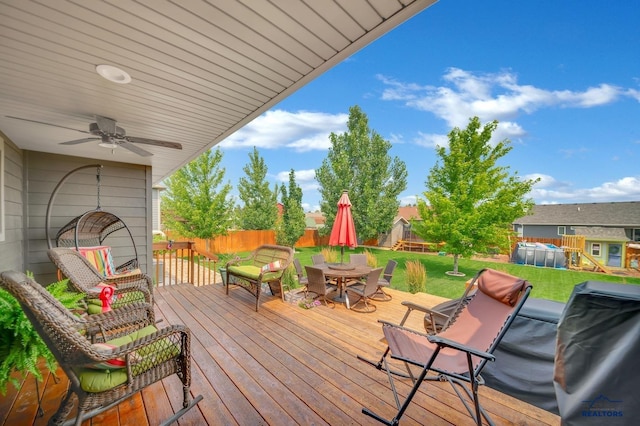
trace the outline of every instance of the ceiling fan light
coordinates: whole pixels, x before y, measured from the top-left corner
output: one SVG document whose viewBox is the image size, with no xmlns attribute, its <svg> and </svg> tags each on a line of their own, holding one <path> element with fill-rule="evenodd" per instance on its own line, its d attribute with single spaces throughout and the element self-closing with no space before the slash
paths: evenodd
<svg viewBox="0 0 640 426">
<path fill-rule="evenodd" d="M 114 66 L 108 65 L 97 65 L 96 68 L 97 73 L 106 79 L 112 82 L 120 84 L 126 84 L 131 82 L 132 80 L 129 74 L 121 69 Z"/>
<path fill-rule="evenodd" d="M 120 146 L 116 143 L 110 142 L 104 142 L 104 141 L 97 144 L 101 147 L 111 149 L 115 149 L 119 147 Z"/>
</svg>

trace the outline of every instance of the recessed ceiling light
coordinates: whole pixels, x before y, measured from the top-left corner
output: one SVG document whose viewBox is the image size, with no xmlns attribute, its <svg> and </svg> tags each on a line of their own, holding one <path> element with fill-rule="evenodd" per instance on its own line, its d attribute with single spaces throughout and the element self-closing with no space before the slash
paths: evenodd
<svg viewBox="0 0 640 426">
<path fill-rule="evenodd" d="M 120 84 L 125 84 L 130 83 L 132 79 L 128 73 L 114 66 L 108 65 L 97 65 L 96 68 L 97 73 L 106 79 L 113 82 Z"/>
</svg>

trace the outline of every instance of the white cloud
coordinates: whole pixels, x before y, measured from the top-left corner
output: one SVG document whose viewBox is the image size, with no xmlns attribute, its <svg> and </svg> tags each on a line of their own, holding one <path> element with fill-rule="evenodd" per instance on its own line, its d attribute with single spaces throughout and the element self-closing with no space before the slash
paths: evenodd
<svg viewBox="0 0 640 426">
<path fill-rule="evenodd" d="M 529 174 L 522 176 L 524 180 L 532 180 L 539 179 L 541 180 L 534 185 L 536 189 L 552 187 L 565 187 L 569 185 L 568 183 L 558 181 L 553 177 L 549 175 L 543 174 L 535 173 L 533 174 Z"/>
<path fill-rule="evenodd" d="M 405 143 L 403 135 L 399 134 L 391 133 L 388 140 L 392 145 L 401 144 Z"/>
<path fill-rule="evenodd" d="M 640 102 L 640 90 L 633 89 L 629 89 L 626 91 L 626 95 Z"/>
<path fill-rule="evenodd" d="M 519 85 L 515 74 L 507 71 L 483 74 L 471 72 L 456 68 L 449 68 L 443 76 L 445 85 L 437 87 L 433 86 L 422 86 L 415 83 L 404 83 L 385 76 L 377 76 L 385 86 L 382 96 L 383 100 L 403 101 L 407 106 L 432 113 L 445 121 L 449 127 L 466 127 L 470 117 L 478 116 L 483 123 L 498 119 L 502 132 L 509 137 L 522 137 L 526 133 L 519 124 L 512 122 L 514 118 L 523 113 L 529 114 L 543 107 L 587 108 L 611 103 L 624 96 L 640 99 L 639 91 L 631 89 L 625 90 L 615 86 L 604 84 L 581 91 L 559 90 L 549 90 L 527 85 Z"/>
<path fill-rule="evenodd" d="M 412 140 L 417 145 L 431 148 L 435 148 L 437 146 L 442 146 L 444 147 L 448 146 L 448 139 L 447 135 L 437 134 L 426 134 L 418 131 L 418 136 Z"/>
<path fill-rule="evenodd" d="M 405 196 L 400 198 L 400 204 L 401 206 L 414 205 L 417 203 L 417 196 L 413 195 L 408 195 L 410 196 Z"/>
<path fill-rule="evenodd" d="M 307 193 L 307 191 L 316 191 L 318 187 L 318 183 L 315 179 L 315 169 L 307 169 L 305 170 L 294 170 L 295 174 L 295 180 L 297 185 L 301 188 L 304 193 Z M 290 170 L 277 173 L 276 178 L 277 182 L 288 184 Z"/>
<path fill-rule="evenodd" d="M 298 152 L 314 150 L 327 150 L 330 146 L 329 136 L 330 132 L 341 133 L 345 131 L 348 118 L 348 114 L 334 114 L 304 111 L 292 112 L 281 110 L 268 111 L 221 142 L 220 146 L 226 148 L 237 148 L 254 147 L 268 149 L 288 148 Z"/>
<path fill-rule="evenodd" d="M 606 182 L 598 186 L 590 188 L 573 188 L 570 184 L 556 180 L 551 176 L 539 174 L 523 176 L 528 179 L 536 177 L 540 177 L 543 180 L 535 185 L 530 196 L 539 204 L 564 203 L 587 202 L 633 201 L 640 199 L 640 176 L 625 177 L 613 182 Z"/>
</svg>

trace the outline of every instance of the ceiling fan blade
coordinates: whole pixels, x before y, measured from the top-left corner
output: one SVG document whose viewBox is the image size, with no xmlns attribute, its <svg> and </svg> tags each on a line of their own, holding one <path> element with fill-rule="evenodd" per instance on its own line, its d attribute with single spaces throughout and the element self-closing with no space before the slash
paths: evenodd
<svg viewBox="0 0 640 426">
<path fill-rule="evenodd" d="M 29 119 L 7 115 L 6 118 L 14 119 L 24 121 L 30 122 L 38 124 L 46 125 L 74 131 L 90 134 L 90 132 L 67 127 L 45 122 Z"/>
<path fill-rule="evenodd" d="M 153 154 L 131 143 L 124 141 L 121 142 L 117 142 L 119 143 L 117 144 L 126 149 L 139 155 L 144 157 L 148 157 L 153 156 Z"/>
<path fill-rule="evenodd" d="M 69 141 L 63 142 L 59 144 L 66 145 L 72 145 L 84 143 L 92 141 L 100 140 L 101 138 L 92 137 L 90 138 L 85 138 Z"/>
<path fill-rule="evenodd" d="M 103 132 L 107 134 L 112 135 L 116 133 L 117 128 L 115 120 L 107 117 L 103 117 L 96 114 L 96 121 L 99 129 Z"/>
<path fill-rule="evenodd" d="M 136 143 L 146 144 L 150 145 L 159 146 L 166 148 L 176 149 L 181 150 L 183 146 L 179 143 L 163 141 L 149 139 L 136 137 L 130 137 L 130 136 L 126 138 L 129 142 Z"/>
</svg>

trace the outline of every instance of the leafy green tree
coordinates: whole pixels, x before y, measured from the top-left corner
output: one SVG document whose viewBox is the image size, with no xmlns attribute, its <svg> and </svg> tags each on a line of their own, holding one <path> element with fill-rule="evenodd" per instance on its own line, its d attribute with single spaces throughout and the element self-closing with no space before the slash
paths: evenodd
<svg viewBox="0 0 640 426">
<path fill-rule="evenodd" d="M 292 247 L 304 234 L 306 224 L 304 211 L 302 207 L 302 190 L 296 183 L 294 170 L 292 169 L 289 174 L 288 192 L 284 184 L 281 186 L 281 197 L 283 208 L 282 215 L 278 221 L 276 228 L 276 238 L 277 244 Z"/>
<path fill-rule="evenodd" d="M 244 207 L 240 210 L 239 219 L 239 225 L 241 229 L 250 230 L 264 230 L 273 229 L 278 218 L 277 199 L 277 184 L 273 191 L 269 189 L 269 183 L 265 180 L 268 170 L 263 158 L 259 154 L 257 148 L 254 147 L 253 152 L 249 154 L 250 162 L 243 169 L 247 176 L 240 178 L 238 187 L 240 200 L 244 203 Z"/>
<path fill-rule="evenodd" d="M 521 180 L 516 172 L 511 175 L 508 166 L 498 166 L 498 161 L 512 150 L 508 138 L 492 147 L 489 142 L 498 122 L 493 120 L 482 128 L 478 117 L 472 117 L 466 129 L 454 128 L 448 135 L 449 147 L 438 147 L 436 151 L 440 159 L 431 170 L 426 182 L 424 199 L 418 198 L 418 209 L 421 219 L 413 223 L 414 232 L 428 242 L 445 242 L 443 250 L 453 254 L 453 275 L 461 275 L 458 270 L 458 257 L 468 257 L 476 253 L 486 253 L 490 247 L 505 247 L 512 221 L 527 214 L 533 206 L 533 200 L 524 198 L 538 180 Z"/>
<path fill-rule="evenodd" d="M 399 206 L 398 196 L 407 186 L 406 164 L 397 157 L 391 158 L 388 152 L 391 148 L 391 143 L 369 128 L 367 115 L 357 105 L 349 108 L 348 130 L 341 134 L 330 133 L 331 148 L 316 173 L 321 199 L 320 205 L 329 226 L 324 228 L 325 232 L 330 232 L 337 212 L 337 203 L 343 191 L 347 189 L 352 206 L 352 213 L 358 238 L 364 240 L 378 237 L 380 233 L 390 231 Z"/>
<path fill-rule="evenodd" d="M 168 228 L 177 232 L 182 236 L 187 237 L 207 239 L 226 234 L 230 221 L 230 215 L 234 207 L 234 201 L 229 195 L 232 188 L 230 183 L 222 184 L 224 177 L 225 169 L 219 167 L 224 154 L 218 149 L 214 151 L 209 150 L 176 172 L 166 180 L 167 189 L 164 193 L 162 199 L 163 209 L 166 213 L 165 220 Z"/>
</svg>

